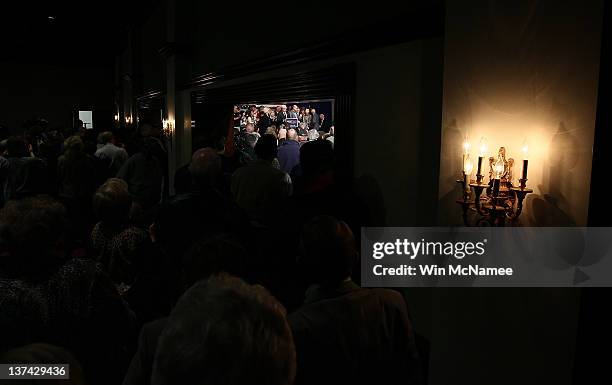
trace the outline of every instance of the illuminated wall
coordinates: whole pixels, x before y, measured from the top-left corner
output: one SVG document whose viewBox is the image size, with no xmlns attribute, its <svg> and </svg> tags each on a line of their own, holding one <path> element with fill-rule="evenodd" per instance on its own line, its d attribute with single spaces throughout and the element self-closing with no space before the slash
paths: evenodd
<svg viewBox="0 0 612 385">
<path fill-rule="evenodd" d="M 446 1 L 443 107 L 438 219 L 441 224 L 461 224 L 461 211 L 455 200 L 462 194 L 455 181 L 461 172 L 463 135 L 470 134 L 473 157 L 481 136 L 486 135 L 491 156 L 500 145 L 505 145 L 509 156 L 519 158 L 520 148 L 526 137 L 530 149 L 529 184 L 536 191 L 527 201 L 523 219 L 530 225 L 586 225 L 596 108 L 603 1 L 494 1 L 476 0 L 470 2 Z M 431 318 L 430 385 L 461 383 L 502 385 L 546 383 L 564 385 L 572 384 L 578 311 L 580 307 L 580 290 L 556 288 L 437 289 L 431 292 Z"/>
<path fill-rule="evenodd" d="M 508 156 L 515 159 L 515 183 L 520 173 L 521 148 L 525 139 L 529 145 L 529 165 L 528 186 L 536 190 L 527 199 L 522 222 L 531 225 L 586 225 L 587 216 L 596 107 L 600 46 L 602 1 L 528 1 L 506 2 L 479 0 L 466 6 L 464 2 L 447 2 L 442 138 L 439 190 L 439 223 L 444 224 L 461 224 L 460 207 L 454 202 L 460 195 L 460 188 L 455 181 L 461 173 L 463 136 L 468 135 L 471 143 L 471 157 L 475 159 L 480 138 L 486 136 L 490 155 L 495 155 L 499 146 L 505 146 Z"/>
</svg>

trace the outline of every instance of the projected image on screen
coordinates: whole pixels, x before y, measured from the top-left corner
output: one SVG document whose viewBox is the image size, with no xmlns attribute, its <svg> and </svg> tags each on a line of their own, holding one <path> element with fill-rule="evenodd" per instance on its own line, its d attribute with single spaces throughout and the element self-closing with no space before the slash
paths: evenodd
<svg viewBox="0 0 612 385">
<path fill-rule="evenodd" d="M 299 171 L 299 152 L 305 143 L 325 141 L 330 144 L 331 150 L 335 150 L 334 136 L 335 104 L 334 99 L 292 101 L 239 103 L 231 105 L 223 103 L 200 102 L 197 100 L 192 106 L 192 145 L 194 151 L 203 147 L 225 148 L 237 164 L 242 165 L 258 159 L 255 148 L 262 138 L 271 136 L 275 139 L 278 151 L 277 161 L 280 170 L 291 175 Z M 233 115 L 229 118 L 228 113 L 233 107 Z"/>
<path fill-rule="evenodd" d="M 276 135 L 284 134 L 286 130 L 295 130 L 300 142 L 325 138 L 333 136 L 333 100 L 325 100 L 321 101 L 307 101 L 288 103 L 238 105 L 234 107 L 234 127 L 242 132 L 247 131 L 253 131 L 261 135 L 268 133 Z"/>
</svg>

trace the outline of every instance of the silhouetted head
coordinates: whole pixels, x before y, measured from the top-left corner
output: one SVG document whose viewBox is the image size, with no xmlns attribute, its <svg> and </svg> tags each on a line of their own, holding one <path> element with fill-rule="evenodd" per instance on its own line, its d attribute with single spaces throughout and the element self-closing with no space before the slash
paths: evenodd
<svg viewBox="0 0 612 385">
<path fill-rule="evenodd" d="M 246 142 L 251 148 L 255 148 L 256 145 L 258 141 L 259 137 L 256 133 L 251 133 L 253 132 L 249 133 L 245 133 L 244 137 Z"/>
<path fill-rule="evenodd" d="M 98 135 L 98 142 L 102 144 L 104 144 L 111 143 L 113 139 L 113 133 L 110 131 L 106 131 L 101 133 Z"/>
<path fill-rule="evenodd" d="M 275 138 L 277 135 L 277 127 L 274 125 L 271 126 L 266 129 L 266 130 L 265 134 L 269 134 L 274 136 Z"/>
<path fill-rule="evenodd" d="M 249 285 L 237 278 L 221 275 L 195 284 L 180 298 L 171 315 L 159 340 L 153 368 L 151 385 L 167 385 L 182 384 L 201 385 L 216 384 L 249 385 L 253 384 L 282 385 L 292 384 L 295 374 L 295 350 L 291 333 L 285 317 L 285 309 L 263 287 Z"/>
<path fill-rule="evenodd" d="M 144 120 L 139 122 L 139 131 L 141 136 L 144 137 L 148 137 L 154 135 L 155 131 L 153 125 L 148 121 Z"/>
<path fill-rule="evenodd" d="M 19 280 L 0 279 L 0 352 L 13 348 L 37 341 L 44 337 L 45 327 L 48 320 L 48 307 L 43 297 L 39 291 L 27 284 Z M 6 364 L 11 362 L 1 357 L 0 362 Z"/>
<path fill-rule="evenodd" d="M 25 157 L 29 156 L 28 147 L 26 142 L 24 138 L 20 136 L 12 136 L 7 139 L 6 145 L 7 157 Z"/>
<path fill-rule="evenodd" d="M 54 270 L 64 257 L 63 241 L 66 229 L 66 212 L 64 206 L 50 197 L 44 196 L 37 196 L 8 201 L 0 213 L 0 270 L 10 276 L 35 280 L 42 278 L 50 271 Z"/>
<path fill-rule="evenodd" d="M 65 153 L 68 154 L 73 154 L 82 153 L 84 150 L 84 143 L 80 136 L 76 135 L 72 136 L 71 136 L 65 140 L 64 145 Z"/>
<path fill-rule="evenodd" d="M 194 184 L 200 186 L 209 186 L 214 185 L 221 171 L 221 160 L 217 152 L 213 148 L 207 147 L 198 150 L 193 154 L 189 169 Z"/>
<path fill-rule="evenodd" d="M 304 144 L 300 149 L 300 163 L 304 177 L 310 177 L 324 174 L 329 171 L 333 170 L 334 162 L 334 153 L 331 142 L 322 140 L 320 141 L 312 141 Z"/>
<path fill-rule="evenodd" d="M 258 158 L 263 160 L 270 161 L 277 157 L 277 140 L 275 136 L 270 134 L 266 134 L 259 139 L 255 147 L 255 152 Z"/>
<path fill-rule="evenodd" d="M 306 223 L 303 229 L 301 239 L 301 257 L 298 262 L 305 269 L 307 276 L 312 283 L 327 285 L 339 283 L 351 276 L 353 264 L 358 255 L 353 234 L 347 224 L 330 216 L 319 216 Z"/>
<path fill-rule="evenodd" d="M 107 225 L 118 225 L 127 221 L 129 214 L 132 202 L 128 189 L 128 185 L 124 180 L 116 178 L 110 178 L 103 185 L 98 188 L 93 198 L 93 205 L 94 211 L 98 219 L 103 223 Z"/>
<path fill-rule="evenodd" d="M 139 146 L 139 150 L 145 157 L 149 159 L 155 156 L 159 150 L 160 146 L 158 140 L 150 136 L 146 136 L 140 141 Z"/>
<path fill-rule="evenodd" d="M 202 279 L 206 279 L 213 275 L 221 273 L 226 273 L 238 277 L 243 277 L 245 273 L 245 264 L 247 260 L 246 249 L 234 238 L 226 234 L 218 234 L 196 242 L 184 256 L 182 265 L 183 269 L 182 277 L 183 287 L 186 289 Z"/>
</svg>

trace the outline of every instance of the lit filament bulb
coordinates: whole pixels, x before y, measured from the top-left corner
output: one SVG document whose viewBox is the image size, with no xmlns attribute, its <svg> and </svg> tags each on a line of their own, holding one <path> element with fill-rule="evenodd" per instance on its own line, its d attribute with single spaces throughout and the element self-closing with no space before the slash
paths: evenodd
<svg viewBox="0 0 612 385">
<path fill-rule="evenodd" d="M 479 153 L 480 157 L 484 157 L 487 154 L 488 150 L 488 146 L 486 142 L 486 139 L 483 137 L 480 142 L 479 149 Z"/>
<path fill-rule="evenodd" d="M 504 162 L 501 156 L 499 156 L 496 163 L 495 162 L 494 169 L 495 175 L 495 179 L 499 179 L 502 177 L 505 167 Z"/>
<path fill-rule="evenodd" d="M 464 167 L 464 173 L 469 176 L 469 174 L 470 176 L 473 169 L 473 166 L 469 158 L 467 158 Z"/>
</svg>

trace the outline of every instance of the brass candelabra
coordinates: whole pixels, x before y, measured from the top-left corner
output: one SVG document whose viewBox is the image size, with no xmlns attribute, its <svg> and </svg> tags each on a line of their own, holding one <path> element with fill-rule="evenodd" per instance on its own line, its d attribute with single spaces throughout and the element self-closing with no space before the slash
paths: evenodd
<svg viewBox="0 0 612 385">
<path fill-rule="evenodd" d="M 463 221 L 466 226 L 474 225 L 479 226 L 505 226 L 507 222 L 515 224 L 522 213 L 523 202 L 527 194 L 532 193 L 533 189 L 527 188 L 527 169 L 528 163 L 527 158 L 523 160 L 522 176 L 519 180 L 519 186 L 513 185 L 513 174 L 514 158 L 506 159 L 506 152 L 504 147 L 500 147 L 497 158 L 489 157 L 489 168 L 488 183 L 484 183 L 483 164 L 484 155 L 478 158 L 478 169 L 475 180 L 470 180 L 471 166 L 468 154 L 464 153 L 464 161 L 463 178 L 456 181 L 462 186 L 463 197 L 456 202 L 463 208 Z M 475 222 L 470 222 L 471 218 L 475 218 Z M 522 150 L 526 153 L 526 149 Z"/>
</svg>

